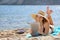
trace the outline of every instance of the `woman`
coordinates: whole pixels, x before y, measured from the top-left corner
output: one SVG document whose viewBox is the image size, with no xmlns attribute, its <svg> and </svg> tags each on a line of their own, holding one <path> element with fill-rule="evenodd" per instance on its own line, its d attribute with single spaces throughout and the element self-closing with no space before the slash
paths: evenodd
<svg viewBox="0 0 60 40">
<path fill-rule="evenodd" d="M 47 12 L 48 16 L 46 17 L 45 18 L 45 13 L 43 11 L 39 11 L 38 14 L 37 14 L 34 16 L 32 16 L 35 20 L 37 24 L 37 21 L 39 26 L 37 31 L 39 34 L 46 35 L 49 33 L 52 33 L 53 31 L 53 25 L 52 27 L 53 23 L 52 19 L 50 15 L 52 12 L 52 10 L 49 10 L 48 6 L 47 8 Z M 34 34 L 33 31 L 32 27 L 31 30 L 31 34 Z M 33 28 L 35 28 L 34 26 Z"/>
<path fill-rule="evenodd" d="M 30 33 L 33 35 L 39 35 L 37 34 L 41 35 L 45 35 L 48 34 L 49 30 L 49 24 L 48 20 L 45 16 L 45 13 L 43 11 L 39 11 L 39 13 L 37 14 L 32 14 L 32 16 L 35 20 L 36 21 L 31 24 L 31 29 Z"/>
</svg>

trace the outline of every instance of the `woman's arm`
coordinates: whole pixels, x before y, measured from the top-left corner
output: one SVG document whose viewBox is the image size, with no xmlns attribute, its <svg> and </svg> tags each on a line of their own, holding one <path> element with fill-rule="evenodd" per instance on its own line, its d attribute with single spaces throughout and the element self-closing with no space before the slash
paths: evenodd
<svg viewBox="0 0 60 40">
<path fill-rule="evenodd" d="M 48 8 L 50 7 L 47 7 L 47 11 L 46 14 L 47 12 L 47 17 L 49 21 L 50 25 L 53 25 L 53 22 L 50 14 L 53 12 L 53 11 Z"/>
<path fill-rule="evenodd" d="M 47 17 L 49 21 L 49 23 L 50 25 L 54 25 L 52 20 L 51 16 L 47 16 Z"/>
</svg>

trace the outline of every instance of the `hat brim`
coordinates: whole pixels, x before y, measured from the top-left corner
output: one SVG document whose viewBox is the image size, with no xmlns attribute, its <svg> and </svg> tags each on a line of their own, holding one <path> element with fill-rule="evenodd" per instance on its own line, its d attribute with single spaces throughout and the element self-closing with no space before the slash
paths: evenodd
<svg viewBox="0 0 60 40">
<path fill-rule="evenodd" d="M 43 17 L 47 20 L 48 20 L 46 17 L 40 14 L 33 14 L 31 15 L 33 19 L 36 19 L 36 15 Z"/>
<path fill-rule="evenodd" d="M 33 14 L 31 15 L 33 19 L 36 19 L 36 14 Z"/>
</svg>

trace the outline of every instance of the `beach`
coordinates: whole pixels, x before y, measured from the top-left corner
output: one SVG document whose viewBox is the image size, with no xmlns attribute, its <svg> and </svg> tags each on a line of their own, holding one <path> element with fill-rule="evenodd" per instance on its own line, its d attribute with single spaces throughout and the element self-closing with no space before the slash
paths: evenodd
<svg viewBox="0 0 60 40">
<path fill-rule="evenodd" d="M 60 39 L 55 38 L 50 35 L 44 36 L 40 36 L 36 37 L 26 38 L 26 35 L 29 31 L 29 29 L 23 29 L 26 31 L 22 34 L 17 34 L 17 31 L 20 29 L 15 29 L 17 30 L 8 30 L 0 31 L 0 40 L 60 40 Z"/>
</svg>

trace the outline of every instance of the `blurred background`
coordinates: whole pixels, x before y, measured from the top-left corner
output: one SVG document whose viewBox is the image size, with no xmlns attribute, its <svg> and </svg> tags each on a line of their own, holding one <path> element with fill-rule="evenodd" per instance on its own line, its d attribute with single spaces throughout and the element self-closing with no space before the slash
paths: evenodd
<svg viewBox="0 0 60 40">
<path fill-rule="evenodd" d="M 60 4 L 60 0 L 0 0 L 0 4 L 3 5 L 59 5 Z"/>
<path fill-rule="evenodd" d="M 11 5 L 10 6 L 8 5 L 0 5 L 0 30 L 8 30 L 22 28 L 30 28 L 30 24 L 27 24 L 33 22 L 34 21 L 31 16 L 31 14 L 35 13 L 35 14 L 40 10 L 44 11 L 45 13 L 46 11 L 46 9 L 47 5 L 40 5 L 42 6 L 38 5 L 33 5 L 35 6 L 31 5 L 13 5 L 15 6 Z M 53 5 L 49 6 L 51 10 L 52 8 L 53 12 L 51 15 L 54 23 L 55 28 L 56 26 L 60 26 L 60 6 L 58 5 L 54 5 L 52 6 Z"/>
</svg>

